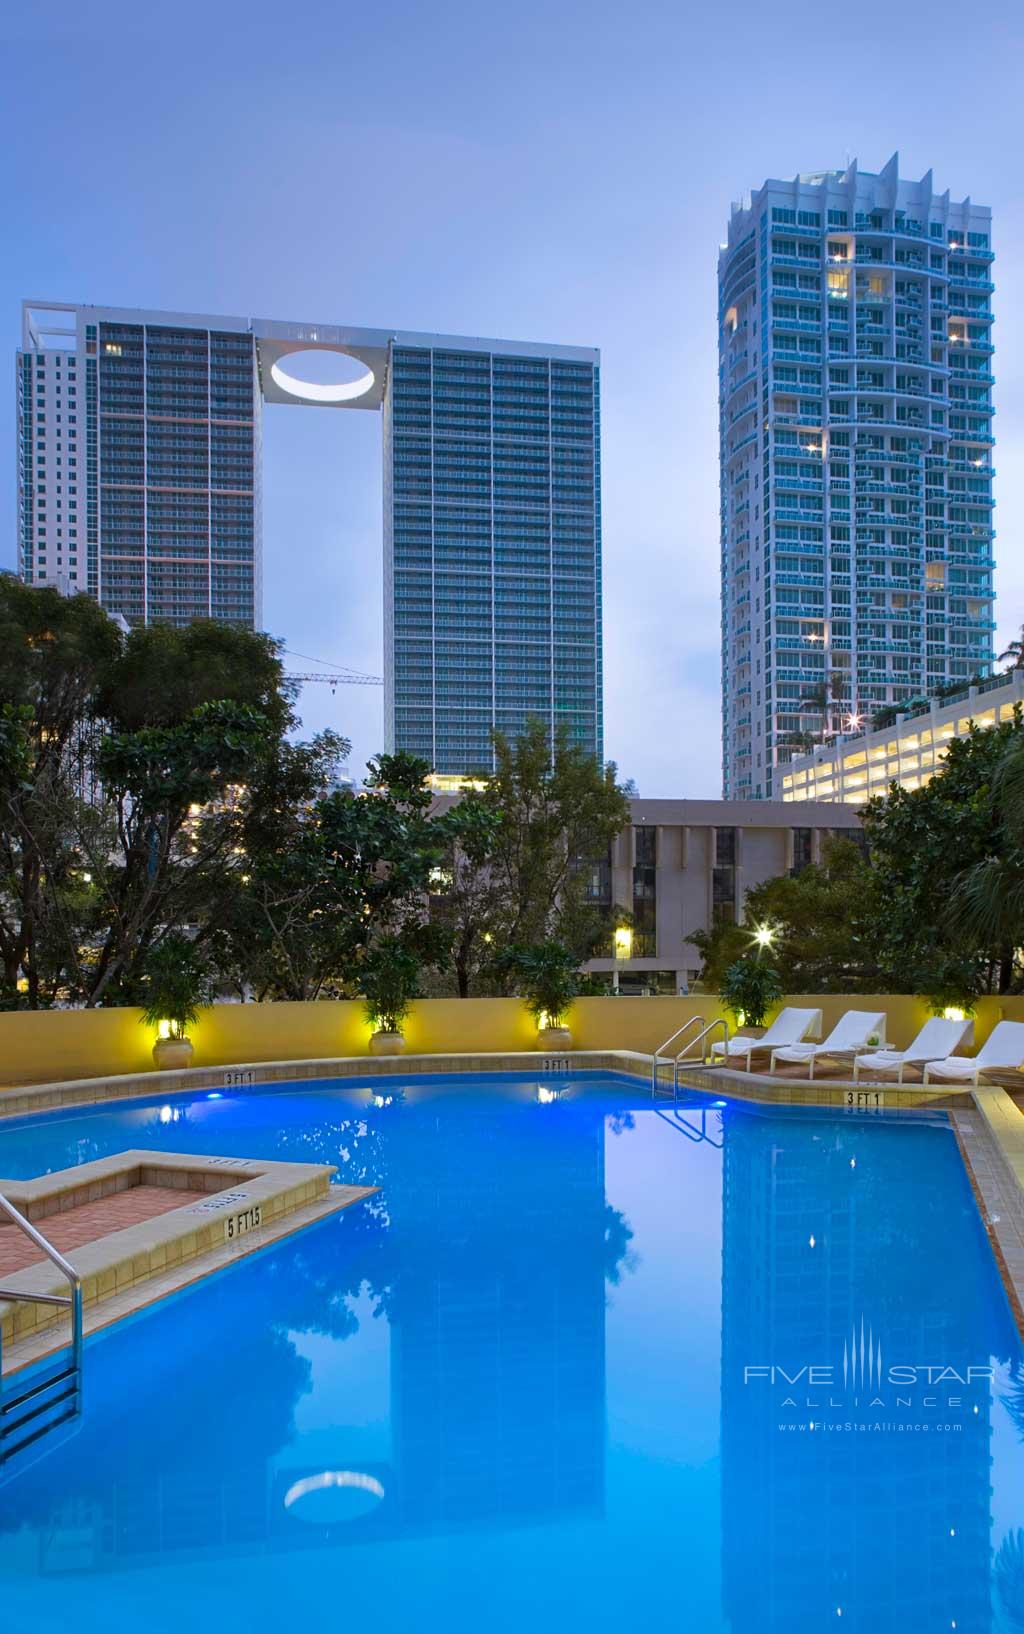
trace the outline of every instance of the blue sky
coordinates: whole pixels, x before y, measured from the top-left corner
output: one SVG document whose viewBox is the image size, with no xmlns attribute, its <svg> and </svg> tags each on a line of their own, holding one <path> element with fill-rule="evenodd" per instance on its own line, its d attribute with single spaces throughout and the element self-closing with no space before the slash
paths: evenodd
<svg viewBox="0 0 1024 1634">
<path fill-rule="evenodd" d="M 846 10 L 632 4 L 520 4 L 296 3 L 276 10 L 186 0 L 149 23 L 132 4 L 29 5 L 1 23 L 0 165 L 5 236 L 0 295 L 13 355 L 22 296 L 339 322 L 596 345 L 602 348 L 607 750 L 646 795 L 716 796 L 720 791 L 715 264 L 731 201 L 770 176 L 841 165 L 851 156 L 875 171 L 898 149 L 902 170 L 994 207 L 999 644 L 1024 620 L 1022 457 L 1024 453 L 1024 207 L 1021 202 L 1020 92 L 1024 10 L 1000 1 L 976 13 L 948 0 Z M 280 407 L 265 411 L 265 625 L 292 649 L 379 673 L 381 661 L 381 508 L 378 416 Z M 301 708 L 308 729 L 330 724 L 351 735 L 356 767 L 381 745 L 380 690 L 307 688 Z M 15 559 L 13 360 L 0 409 L 4 565 Z"/>
</svg>

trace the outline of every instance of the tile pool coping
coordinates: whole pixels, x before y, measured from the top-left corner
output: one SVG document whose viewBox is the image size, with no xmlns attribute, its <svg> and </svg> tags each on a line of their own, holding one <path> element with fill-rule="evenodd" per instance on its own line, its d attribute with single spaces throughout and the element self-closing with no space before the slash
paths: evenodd
<svg viewBox="0 0 1024 1634">
<path fill-rule="evenodd" d="M 523 1072 L 545 1077 L 560 1071 L 615 1072 L 650 1083 L 653 1056 L 642 1052 L 604 1049 L 592 1051 L 572 1050 L 555 1055 L 532 1051 L 492 1053 L 339 1057 L 242 1063 L 120 1075 L 0 1088 L 0 1129 L 4 1119 L 57 1109 L 204 1090 L 242 1090 L 273 1083 L 329 1079 Z M 867 1098 L 880 1091 L 888 1108 L 947 1108 L 970 1096 L 969 1086 L 943 1088 L 861 1083 L 835 1079 L 813 1080 L 777 1077 L 720 1067 L 685 1066 L 685 1086 L 716 1094 L 724 1088 L 731 1097 L 769 1104 L 800 1104 L 826 1108 L 845 1105 L 849 1091 L 858 1091 Z"/>
</svg>

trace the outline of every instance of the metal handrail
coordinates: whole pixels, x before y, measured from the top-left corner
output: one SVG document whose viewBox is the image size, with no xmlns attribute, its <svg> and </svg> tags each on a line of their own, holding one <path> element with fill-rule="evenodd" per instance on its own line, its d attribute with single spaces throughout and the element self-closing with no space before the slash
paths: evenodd
<svg viewBox="0 0 1024 1634">
<path fill-rule="evenodd" d="M 722 1027 L 725 1046 L 725 1058 L 728 1058 L 729 1029 L 727 1021 L 723 1018 L 716 1018 L 709 1024 L 676 1055 L 673 1065 L 673 1101 L 675 1105 L 678 1099 L 679 1077 L 679 1063 L 686 1051 L 704 1043 L 710 1034 L 718 1027 Z M 705 1047 L 701 1053 L 701 1064 L 706 1064 L 708 1052 Z"/>
<path fill-rule="evenodd" d="M 0 1288 L 0 1299 L 19 1300 L 24 1302 L 64 1306 L 70 1308 L 72 1321 L 72 1366 L 80 1371 L 83 1345 L 82 1320 L 82 1290 L 81 1277 L 74 1267 L 1 1192 L 0 1209 L 44 1254 L 67 1279 L 71 1288 L 70 1295 L 58 1295 L 46 1293 L 34 1293 Z"/>
<path fill-rule="evenodd" d="M 658 1066 L 665 1050 L 692 1027 L 696 1025 L 704 1026 L 704 1018 L 700 1016 L 694 1016 L 689 1019 L 658 1047 L 652 1059 L 652 1077 L 651 1082 L 652 1098 L 657 1094 L 657 1078 Z"/>
</svg>

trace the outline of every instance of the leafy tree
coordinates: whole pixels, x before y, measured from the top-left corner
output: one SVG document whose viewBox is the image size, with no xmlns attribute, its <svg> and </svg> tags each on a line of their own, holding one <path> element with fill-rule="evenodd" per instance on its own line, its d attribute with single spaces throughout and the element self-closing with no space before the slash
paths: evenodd
<svg viewBox="0 0 1024 1634">
<path fill-rule="evenodd" d="M 166 625 L 151 625 L 133 631 L 100 685 L 96 702 L 97 713 L 117 731 L 128 732 L 153 727 L 174 727 L 204 704 L 228 700 L 261 713 L 275 739 L 295 724 L 291 709 L 296 685 L 285 678 L 276 641 L 266 634 L 208 620 L 196 620 L 181 629 Z"/>
<path fill-rule="evenodd" d="M 771 958 L 786 993 L 873 991 L 877 986 L 878 974 L 864 922 L 875 892 L 874 874 L 855 844 L 845 838 L 832 838 L 825 844 L 821 863 L 806 867 L 797 874 L 768 879 L 746 893 L 742 923 L 718 922 L 708 931 L 695 931 L 689 937 L 702 955 L 701 985 L 710 991 L 722 991 L 729 967 L 754 951 L 754 926 L 772 927 Z"/>
<path fill-rule="evenodd" d="M 556 732 L 553 750 L 545 723 L 532 717 L 517 740 L 495 734 L 496 770 L 481 779 L 482 786 L 462 794 L 448 825 L 450 844 L 434 911 L 450 931 L 459 995 L 486 988 L 494 973 L 493 952 L 497 948 L 559 940 L 573 952 L 578 964 L 590 957 L 610 925 L 587 896 L 587 867 L 607 855 L 612 841 L 629 823 L 629 804 L 611 764 L 604 766 L 571 741 L 565 728 Z"/>
<path fill-rule="evenodd" d="M 1024 939 L 1024 823 L 1021 818 L 1021 791 L 1024 786 L 1024 726 L 1018 712 L 1015 720 L 949 740 L 942 770 L 918 790 L 892 787 L 888 795 L 870 801 L 864 815 L 875 885 L 861 933 L 876 950 L 881 976 L 889 991 L 931 992 L 952 962 L 962 970 L 973 992 L 1018 990 L 1022 974 L 1014 952 Z"/>
<path fill-rule="evenodd" d="M 903 707 L 902 705 L 885 705 L 873 712 L 870 719 L 871 730 L 876 731 L 882 730 L 895 724 L 897 718 Z"/>
<path fill-rule="evenodd" d="M 440 819 L 431 816 L 432 795 L 426 783 L 427 763 L 407 754 L 382 756 L 369 763 L 368 795 L 324 789 L 339 740 L 318 739 L 310 746 L 284 749 L 226 821 L 233 838 L 230 896 L 214 939 L 221 968 L 249 982 L 259 998 L 313 999 L 357 989 L 363 963 L 376 940 L 399 932 L 419 959 L 441 959 L 443 937 L 428 926 L 428 897 L 431 875 L 443 861 L 446 842 Z"/>
<path fill-rule="evenodd" d="M 195 820 L 198 809 L 230 799 L 233 787 L 248 780 L 291 721 L 290 700 L 274 645 L 267 637 L 215 624 L 133 631 L 127 638 L 91 599 L 31 587 L 0 577 L 0 937 L 5 1003 L 120 1003 L 135 997 L 148 951 L 175 925 L 200 923 L 225 858 L 222 834 Z"/>
<path fill-rule="evenodd" d="M 53 962 L 53 946 L 62 942 L 70 952 L 73 931 L 61 893 L 67 887 L 76 857 L 77 810 L 96 734 L 93 704 L 102 679 L 120 653 L 122 638 L 118 628 L 89 597 L 64 598 L 53 588 L 32 588 L 5 574 L 0 577 L 0 948 L 4 1003 L 18 1003 L 18 984 L 23 971 L 30 1007 L 45 1002 L 59 975 L 62 957 Z"/>
<path fill-rule="evenodd" d="M 91 869 L 101 884 L 97 903 L 101 928 L 97 956 L 83 979 L 86 1004 L 95 1005 L 120 988 L 129 999 L 152 945 L 168 927 L 188 923 L 202 914 L 212 874 L 225 860 L 225 847 L 217 827 L 197 825 L 190 835 L 189 818 L 252 776 L 267 750 L 267 718 L 247 706 L 213 702 L 199 706 L 178 726 L 147 728 L 104 738 L 97 754 L 97 770 L 115 818 L 116 849 L 109 861 L 100 851 L 88 855 Z"/>
<path fill-rule="evenodd" d="M 458 997 L 464 998 L 480 988 L 482 975 L 490 969 L 494 953 L 494 928 L 498 921 L 502 900 L 498 880 L 489 865 L 501 828 L 501 816 L 491 807 L 469 796 L 452 805 L 438 824 L 444 843 L 444 855 L 430 879 L 432 921 L 447 934 L 450 951 L 449 963 Z"/>
<path fill-rule="evenodd" d="M 247 998 L 316 996 L 326 973 L 340 961 L 335 925 L 322 911 L 326 865 L 317 816 L 320 803 L 330 795 L 336 772 L 350 750 L 347 739 L 326 731 L 307 743 L 281 742 L 261 761 L 242 798 L 206 815 L 198 827 L 218 831 L 221 851 L 225 859 L 206 936 L 221 980 Z"/>
<path fill-rule="evenodd" d="M 1000 991 L 1020 979 L 1016 951 L 1024 940 L 1024 736 L 1010 735 L 992 776 L 992 794 L 996 822 L 995 849 L 958 873 L 947 905 L 946 926 L 955 937 L 972 939 L 980 949 L 987 950 L 988 963 L 998 956 Z M 951 974 L 951 980 L 968 998 L 978 987 L 962 970 Z M 957 962 L 970 965 L 970 955 Z M 949 1002 L 963 1003 L 963 997 Z"/>
</svg>

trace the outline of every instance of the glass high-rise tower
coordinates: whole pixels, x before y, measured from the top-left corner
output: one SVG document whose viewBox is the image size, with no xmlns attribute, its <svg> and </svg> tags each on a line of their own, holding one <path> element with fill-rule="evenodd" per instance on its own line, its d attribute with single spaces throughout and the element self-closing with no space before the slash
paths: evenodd
<svg viewBox="0 0 1024 1634">
<path fill-rule="evenodd" d="M 930 173 L 919 183 L 899 179 L 896 155 L 879 175 L 847 169 L 770 181 L 733 211 L 719 262 L 723 747 L 723 793 L 728 798 L 768 798 L 779 793 L 776 767 L 824 738 L 852 729 L 881 708 L 983 675 L 991 669 L 993 620 L 991 211 L 935 190 Z"/>
<path fill-rule="evenodd" d="M 393 743 L 428 758 L 441 775 L 492 767 L 492 730 L 516 736 L 531 715 L 542 717 L 552 731 L 564 724 L 573 740 L 602 757 L 601 662 L 600 463 L 597 357 L 593 354 L 479 343 L 476 348 L 441 340 L 431 346 L 393 345 L 384 403 L 386 634 L 387 717 L 393 722 Z"/>
<path fill-rule="evenodd" d="M 26 301 L 18 363 L 18 527 L 20 571 L 29 583 L 59 582 L 88 593 L 132 624 L 211 618 L 261 625 L 263 404 L 381 410 L 384 429 L 385 739 L 389 747 L 422 754 L 443 778 L 491 767 L 493 730 L 516 734 L 531 715 L 602 756 L 599 357 L 592 349 Z M 290 371 L 308 351 L 339 352 L 354 360 L 356 378 L 337 385 L 318 384 Z"/>
</svg>

